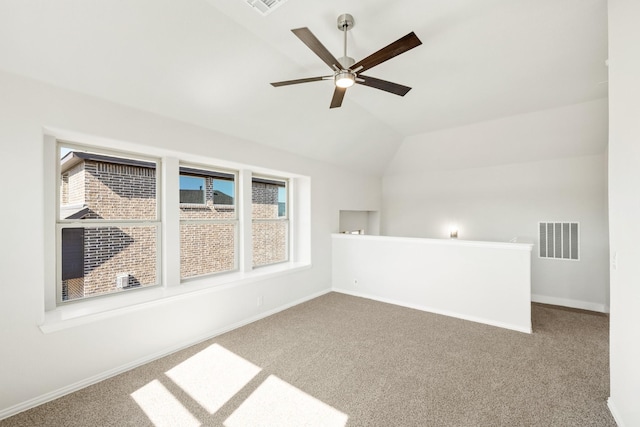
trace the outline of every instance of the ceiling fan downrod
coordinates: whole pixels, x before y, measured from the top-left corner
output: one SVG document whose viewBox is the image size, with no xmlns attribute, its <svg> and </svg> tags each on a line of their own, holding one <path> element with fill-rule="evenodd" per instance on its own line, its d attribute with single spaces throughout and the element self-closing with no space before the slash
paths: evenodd
<svg viewBox="0 0 640 427">
<path fill-rule="evenodd" d="M 345 89 L 354 85 L 356 80 L 356 73 L 349 68 L 355 63 L 354 59 L 347 56 L 347 33 L 355 24 L 355 22 L 352 15 L 348 14 L 341 14 L 337 20 L 337 28 L 343 32 L 344 48 L 344 56 L 338 60 L 343 69 L 336 69 L 334 76 L 334 82 L 337 88 Z"/>
</svg>

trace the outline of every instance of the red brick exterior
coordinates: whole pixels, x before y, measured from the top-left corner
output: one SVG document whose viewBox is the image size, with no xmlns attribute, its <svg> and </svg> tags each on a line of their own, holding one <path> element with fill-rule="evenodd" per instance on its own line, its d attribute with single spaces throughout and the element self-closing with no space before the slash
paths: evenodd
<svg viewBox="0 0 640 427">
<path fill-rule="evenodd" d="M 205 181 L 205 205 L 185 204 L 180 204 L 181 234 L 181 257 L 180 261 L 181 279 L 207 274 L 236 270 L 236 236 L 237 220 L 235 204 L 214 204 L 218 201 L 214 193 L 213 177 L 202 177 Z M 184 222 L 190 220 L 215 220 L 224 222 L 206 222 L 194 223 Z M 228 203 L 234 203 L 228 196 L 221 201 Z"/>
<path fill-rule="evenodd" d="M 64 280 L 62 284 L 62 299 L 67 300 L 110 293 L 120 290 L 116 279 L 119 274 L 129 274 L 123 288 L 155 285 L 157 281 L 156 272 L 156 226 L 137 226 L 133 227 L 94 227 L 84 228 L 84 277 Z M 90 160 L 86 160 L 63 172 L 61 179 L 61 204 L 83 204 L 89 209 L 84 219 L 125 220 L 153 220 L 156 216 L 156 188 L 155 169 L 151 168 L 108 163 Z"/>
<path fill-rule="evenodd" d="M 154 220 L 156 216 L 156 171 L 152 168 L 140 167 L 92 161 L 85 161 L 84 202 L 93 213 L 89 218 L 99 218 L 107 220 L 124 220 L 128 219 L 145 220 Z"/>
<path fill-rule="evenodd" d="M 84 186 L 85 179 L 84 170 L 84 162 L 76 165 L 61 175 L 61 199 L 62 205 L 70 205 L 83 203 L 85 199 Z"/>
<path fill-rule="evenodd" d="M 84 296 L 95 295 L 113 292 L 118 289 L 116 285 L 116 278 L 119 273 L 128 273 L 127 287 L 149 286 L 156 283 L 156 227 L 102 227 L 85 229 L 85 259 Z"/>
<path fill-rule="evenodd" d="M 62 299 L 69 300 L 119 291 L 117 275 L 128 274 L 124 287 L 150 286 L 157 283 L 156 268 L 156 226 L 141 225 L 121 227 L 89 227 L 84 229 L 84 277 L 63 280 Z M 83 218 L 111 220 L 156 220 L 156 170 L 152 167 L 122 164 L 86 159 L 62 172 L 60 194 L 62 207 L 83 204 L 89 209 Z M 237 226 L 236 209 L 230 196 L 215 196 L 213 189 L 213 178 L 206 177 L 205 205 L 180 204 L 181 255 L 180 259 L 181 279 L 236 269 L 237 247 Z M 278 217 L 278 185 L 254 182 L 252 199 L 253 225 L 253 266 L 259 266 L 287 260 L 288 221 Z"/>
<path fill-rule="evenodd" d="M 232 223 L 190 223 L 181 225 L 181 235 L 180 239 L 181 249 L 180 269 L 182 278 L 187 278 L 205 274 L 235 270 L 235 259 L 236 225 Z"/>
<path fill-rule="evenodd" d="M 253 261 L 253 266 L 261 266 L 286 261 L 288 250 L 287 244 L 288 240 L 288 222 L 285 217 L 279 217 L 279 213 L 278 192 L 279 186 L 274 184 L 258 182 L 252 182 L 252 209 Z"/>
</svg>

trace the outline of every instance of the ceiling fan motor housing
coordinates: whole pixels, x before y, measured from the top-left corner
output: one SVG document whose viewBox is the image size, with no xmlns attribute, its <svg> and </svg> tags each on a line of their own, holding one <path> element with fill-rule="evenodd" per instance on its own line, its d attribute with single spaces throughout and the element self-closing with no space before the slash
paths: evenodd
<svg viewBox="0 0 640 427">
<path fill-rule="evenodd" d="M 355 63 L 355 59 L 351 57 L 345 56 L 342 57 L 338 59 L 338 60 L 344 69 L 348 69 Z"/>
<path fill-rule="evenodd" d="M 346 30 L 347 31 L 354 27 L 355 25 L 355 21 L 352 15 L 347 13 L 338 16 L 337 21 L 337 28 L 342 31 Z"/>
</svg>

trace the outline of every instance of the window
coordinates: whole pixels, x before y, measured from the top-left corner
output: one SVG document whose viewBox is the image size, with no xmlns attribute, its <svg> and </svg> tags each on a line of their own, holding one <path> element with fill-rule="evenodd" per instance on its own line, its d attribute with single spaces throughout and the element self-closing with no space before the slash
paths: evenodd
<svg viewBox="0 0 640 427">
<path fill-rule="evenodd" d="M 159 283 L 159 231 L 157 189 L 157 161 L 130 157 L 113 156 L 62 144 L 59 148 L 59 196 L 57 222 L 57 238 L 60 256 L 58 266 L 58 303 L 108 294 L 128 289 L 152 286 Z"/>
<path fill-rule="evenodd" d="M 238 221 L 235 200 L 235 174 L 199 168 L 180 167 L 180 279 L 185 279 L 208 274 L 237 270 L 237 235 Z M 187 194 L 197 194 L 200 199 L 197 205 L 184 203 Z M 184 188 L 188 186 L 196 187 L 191 189 Z"/>
<path fill-rule="evenodd" d="M 309 261 L 309 220 L 291 222 L 290 180 L 296 183 L 300 197 L 296 204 L 307 216 L 309 211 L 309 178 L 272 175 L 266 170 L 258 176 L 234 163 L 220 161 L 221 166 L 209 159 L 186 155 L 191 160 L 212 161 L 208 164 L 183 162 L 175 156 L 153 157 L 136 153 L 140 148 L 123 142 L 118 146 L 133 147 L 130 152 L 112 151 L 107 148 L 62 141 L 45 134 L 45 152 L 49 160 L 45 166 L 47 195 L 46 212 L 51 221 L 45 224 L 46 265 L 52 279 L 45 289 L 45 309 L 50 312 L 58 308 L 79 317 L 111 307 L 125 306 L 134 302 L 168 298 L 191 290 L 243 281 L 289 269 L 305 268 Z M 250 274 L 254 268 L 293 260 L 297 263 Z M 290 255 L 291 229 L 295 230 L 297 252 Z M 79 310 L 67 303 L 87 301 Z M 110 295 L 114 297 L 90 304 L 95 298 Z M 129 292 L 149 288 L 148 292 Z M 53 312 L 50 319 L 60 319 Z M 174 288 L 167 293 L 161 288 Z M 185 290 L 178 289 L 184 283 Z"/>
<path fill-rule="evenodd" d="M 253 267 L 262 266 L 287 261 L 288 255 L 289 221 L 288 222 L 287 180 L 259 177 L 252 177 L 252 222 L 253 244 Z"/>
<path fill-rule="evenodd" d="M 195 204 L 204 205 L 206 202 L 206 194 L 205 185 L 206 179 L 203 177 L 194 176 L 185 174 L 180 174 L 180 204 Z"/>
</svg>

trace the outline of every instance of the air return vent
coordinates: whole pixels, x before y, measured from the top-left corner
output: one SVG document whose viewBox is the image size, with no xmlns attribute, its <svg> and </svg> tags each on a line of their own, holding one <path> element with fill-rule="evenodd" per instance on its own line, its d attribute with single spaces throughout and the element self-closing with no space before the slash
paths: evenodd
<svg viewBox="0 0 640 427">
<path fill-rule="evenodd" d="M 246 0 L 249 5 L 255 10 L 262 15 L 266 16 L 282 4 L 286 2 L 286 0 Z"/>
<path fill-rule="evenodd" d="M 564 260 L 579 260 L 579 223 L 575 222 L 564 222 L 556 221 L 554 222 L 539 222 L 539 257 L 544 258 Z"/>
</svg>

